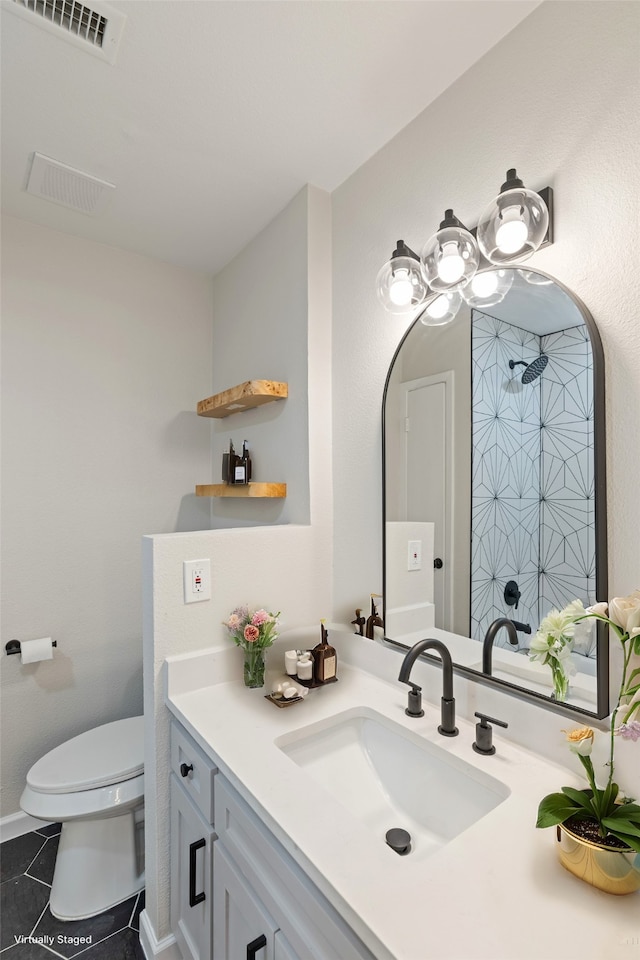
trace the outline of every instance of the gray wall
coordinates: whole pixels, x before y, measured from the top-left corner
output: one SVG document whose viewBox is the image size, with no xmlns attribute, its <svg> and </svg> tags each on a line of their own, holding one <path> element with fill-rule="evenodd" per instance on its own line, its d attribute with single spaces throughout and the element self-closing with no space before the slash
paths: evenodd
<svg viewBox="0 0 640 960">
<path fill-rule="evenodd" d="M 17 813 L 27 770 L 45 751 L 92 726 L 142 711 L 141 536 L 147 533 L 197 529 L 208 526 L 208 503 L 195 499 L 193 486 L 209 473 L 210 433 L 206 422 L 195 416 L 196 402 L 211 391 L 211 280 L 207 277 L 5 216 L 2 241 L 2 419 L 3 456 L 2 461 L 2 641 L 53 635 L 58 644 L 54 661 L 22 666 L 17 657 L 2 659 L 2 815 Z"/>
</svg>

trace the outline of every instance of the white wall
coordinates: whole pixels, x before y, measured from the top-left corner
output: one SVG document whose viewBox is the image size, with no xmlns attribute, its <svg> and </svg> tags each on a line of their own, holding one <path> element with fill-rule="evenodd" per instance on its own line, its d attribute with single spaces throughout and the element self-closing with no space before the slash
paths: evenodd
<svg viewBox="0 0 640 960">
<path fill-rule="evenodd" d="M 230 642 L 222 624 L 233 608 L 243 603 L 281 612 L 281 630 L 330 619 L 332 539 L 331 436 L 331 400 L 326 388 L 331 356 L 331 227 L 329 195 L 309 187 L 251 244 L 254 249 L 296 217 L 298 228 L 294 241 L 306 252 L 302 267 L 307 278 L 304 316 L 291 312 L 285 320 L 294 328 L 305 326 L 305 337 L 292 335 L 286 362 L 292 369 L 296 364 L 303 368 L 301 376 L 308 384 L 308 410 L 300 448 L 308 450 L 308 456 L 297 453 L 296 477 L 308 478 L 310 525 L 278 524 L 144 538 L 144 565 L 146 904 L 147 921 L 158 941 L 169 935 L 169 896 L 168 755 L 169 715 L 164 703 L 163 664 L 167 656 Z M 211 560 L 212 600 L 187 605 L 183 603 L 182 560 L 207 558 Z M 263 354 L 259 337 L 246 336 L 243 354 L 246 366 L 236 367 L 241 381 L 247 368 L 258 369 Z M 218 337 L 214 343 L 217 361 L 224 370 L 226 357 L 234 364 L 237 344 L 233 337 Z M 283 257 L 270 276 L 264 278 L 264 299 L 273 283 L 286 282 L 289 266 Z M 284 421 L 279 420 L 273 443 L 287 443 Z M 238 312 L 238 323 L 250 329 L 256 315 Z M 236 679 L 241 678 L 241 655 L 238 650 Z M 227 276 L 224 291 L 233 299 L 231 285 Z M 244 279 L 238 274 L 239 298 Z"/>
<path fill-rule="evenodd" d="M 220 498 L 211 500 L 212 527 L 233 527 L 263 523 L 309 523 L 307 323 L 307 295 L 308 277 L 307 228 L 309 188 L 304 188 L 294 199 L 254 240 L 214 278 L 213 373 L 213 392 L 218 392 L 250 379 L 269 379 L 288 383 L 289 398 L 218 420 L 213 419 L 212 480 L 203 482 L 221 483 L 221 461 L 232 437 L 236 451 L 240 450 L 243 439 L 247 439 L 252 458 L 254 481 L 287 482 L 287 499 L 255 500 Z"/>
<path fill-rule="evenodd" d="M 148 532 L 198 529 L 208 525 L 208 505 L 194 497 L 194 486 L 208 472 L 210 452 L 208 423 L 195 415 L 195 402 L 208 394 L 211 382 L 211 280 L 205 276 L 5 216 L 2 251 L 3 389 L 2 641 L 52 635 L 58 643 L 54 661 L 22 667 L 18 657 L 2 658 L 2 814 L 17 813 L 27 770 L 46 750 L 92 726 L 142 711 L 141 536 Z"/>
<path fill-rule="evenodd" d="M 640 524 L 638 416 L 640 409 L 640 345 L 637 225 L 640 220 L 638 184 L 640 6 L 631 2 L 545 2 L 333 194 L 334 252 L 333 386 L 334 418 L 334 619 L 341 620 L 352 611 L 355 597 L 365 596 L 381 581 L 381 400 L 387 369 L 407 323 L 384 312 L 374 298 L 376 271 L 390 255 L 399 236 L 418 251 L 451 205 L 460 219 L 473 226 L 512 165 L 534 190 L 550 184 L 556 193 L 556 243 L 534 255 L 529 264 L 558 277 L 586 303 L 600 328 L 606 361 L 608 493 L 611 595 L 620 595 L 640 586 Z M 343 466 L 356 453 L 361 483 L 344 483 Z"/>
</svg>

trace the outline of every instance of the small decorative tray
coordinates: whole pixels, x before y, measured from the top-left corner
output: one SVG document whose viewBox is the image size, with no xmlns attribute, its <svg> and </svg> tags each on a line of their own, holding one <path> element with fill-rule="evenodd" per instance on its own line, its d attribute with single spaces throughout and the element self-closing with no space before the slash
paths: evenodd
<svg viewBox="0 0 640 960">
<path fill-rule="evenodd" d="M 296 703 L 303 701 L 305 697 L 298 696 L 287 699 L 281 696 L 279 697 L 275 695 L 265 695 L 265 698 L 280 708 L 284 708 Z"/>
<path fill-rule="evenodd" d="M 323 686 L 329 683 L 337 682 L 338 678 L 339 677 L 335 676 L 323 682 L 316 681 L 315 679 L 306 680 L 298 678 L 297 676 L 293 679 L 298 683 L 310 689 L 311 689 Z"/>
</svg>

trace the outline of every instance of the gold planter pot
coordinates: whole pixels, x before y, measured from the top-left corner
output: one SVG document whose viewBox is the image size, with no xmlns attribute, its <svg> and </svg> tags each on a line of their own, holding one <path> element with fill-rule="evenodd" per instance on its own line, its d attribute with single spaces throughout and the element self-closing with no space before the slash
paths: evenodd
<svg viewBox="0 0 640 960">
<path fill-rule="evenodd" d="M 575 834 L 564 824 L 558 824 L 557 829 L 557 849 L 560 862 L 570 872 L 580 879 L 610 894 L 621 895 L 632 893 L 640 889 L 640 854 L 630 849 L 626 850 L 602 846 L 581 838 Z"/>
</svg>

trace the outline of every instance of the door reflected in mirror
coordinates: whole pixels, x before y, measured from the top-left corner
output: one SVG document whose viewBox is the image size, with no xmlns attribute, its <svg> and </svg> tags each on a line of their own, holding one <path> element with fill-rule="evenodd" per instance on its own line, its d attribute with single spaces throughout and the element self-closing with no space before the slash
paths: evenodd
<svg viewBox="0 0 640 960">
<path fill-rule="evenodd" d="M 594 322 L 580 301 L 558 283 L 537 271 L 500 270 L 504 299 L 486 306 L 464 304 L 454 320 L 443 326 L 426 325 L 418 318 L 403 337 L 389 372 L 384 400 L 385 572 L 385 637 L 409 647 L 433 628 L 444 631 L 456 664 L 482 674 L 482 644 L 491 623 L 504 616 L 515 624 L 518 643 L 514 646 L 506 630 L 499 630 L 493 642 L 491 677 L 548 699 L 554 694 L 550 668 L 528 660 L 529 643 L 546 613 L 579 598 L 586 606 L 606 595 L 606 539 L 604 469 L 604 390 L 602 348 Z M 599 716 L 606 715 L 608 676 L 606 641 L 591 621 L 578 629 L 571 657 L 574 669 L 566 704 Z"/>
</svg>

